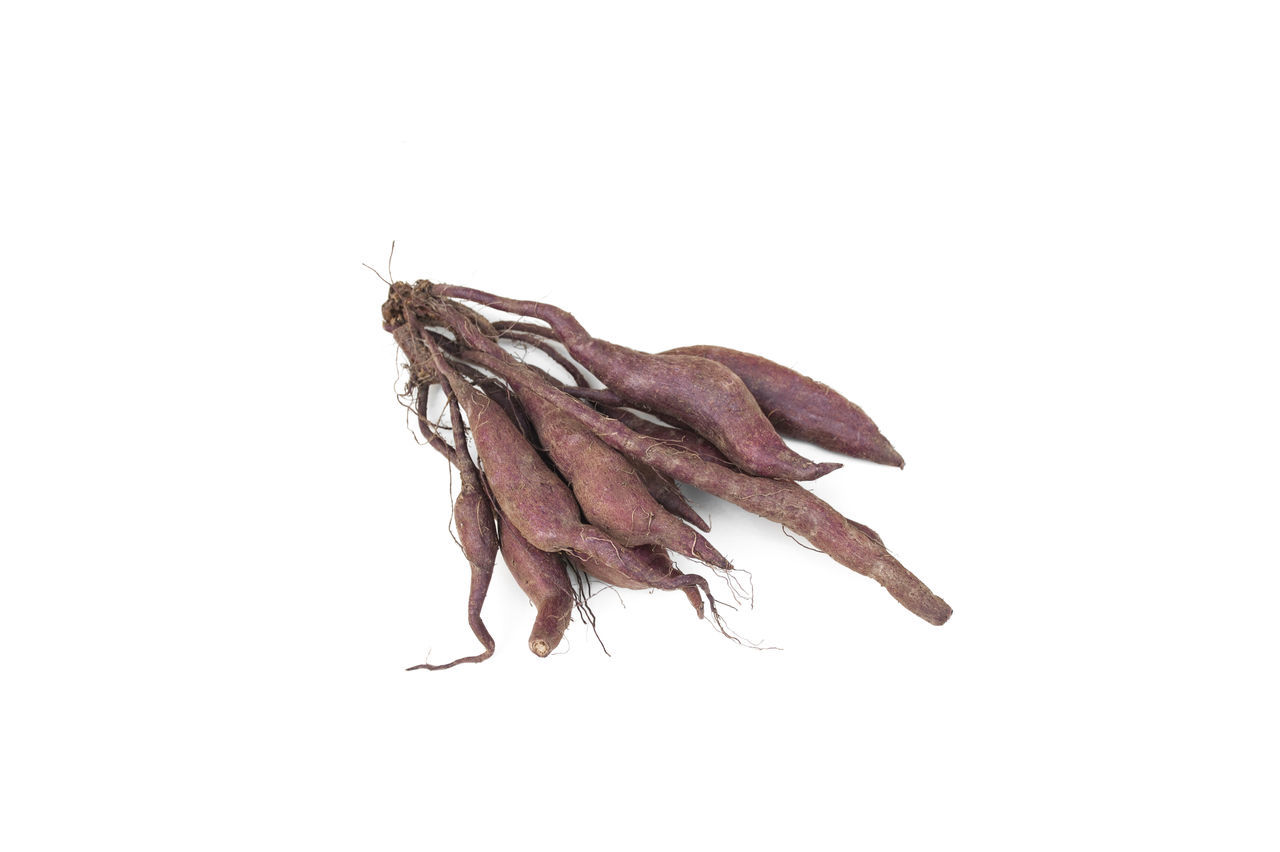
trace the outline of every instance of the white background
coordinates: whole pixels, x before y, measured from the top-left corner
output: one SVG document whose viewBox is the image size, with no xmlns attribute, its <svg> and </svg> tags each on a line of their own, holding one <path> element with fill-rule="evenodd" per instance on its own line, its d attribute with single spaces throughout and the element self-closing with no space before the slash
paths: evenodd
<svg viewBox="0 0 1280 852">
<path fill-rule="evenodd" d="M 217 4 L 29 4 L 6 12 L 0 46 L 3 93 L 4 582 L 0 614 L 6 692 L 0 737 L 1 839 L 6 849 L 722 848 L 1275 848 L 1276 444 L 1277 22 L 1264 3 L 903 4 Z M 753 349 L 829 382 L 864 406 L 908 459 L 905 471 L 855 463 L 813 485 L 821 496 L 879 530 L 897 555 L 956 608 L 942 629 L 913 618 L 873 583 L 788 540 L 777 526 L 698 494 L 718 546 L 755 579 L 756 607 L 729 615 L 740 633 L 782 651 L 739 648 L 694 619 L 682 596 L 603 592 L 594 603 L 609 658 L 577 623 L 557 656 L 537 660 L 524 646 L 533 612 L 500 566 L 484 616 L 499 645 L 489 663 L 432 674 L 403 667 L 474 652 L 465 624 L 466 566 L 449 537 L 446 465 L 413 438 L 397 400 L 398 360 L 378 314 L 386 289 L 361 263 L 384 268 L 393 238 L 397 278 L 425 277 L 566 305 L 596 334 L 649 350 L 701 342 Z"/>
</svg>

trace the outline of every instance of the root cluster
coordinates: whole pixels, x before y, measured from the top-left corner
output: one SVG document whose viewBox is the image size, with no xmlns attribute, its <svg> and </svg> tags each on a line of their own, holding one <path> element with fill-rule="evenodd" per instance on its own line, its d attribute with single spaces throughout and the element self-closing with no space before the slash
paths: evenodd
<svg viewBox="0 0 1280 852">
<path fill-rule="evenodd" d="M 689 599 L 697 618 L 706 617 L 731 639 L 705 577 L 676 568 L 672 553 L 700 563 L 728 578 L 735 597 L 743 588 L 729 562 L 704 535 L 710 528 L 676 485 L 683 481 L 783 526 L 835 560 L 879 582 L 902 605 L 933 625 L 945 623 L 952 610 L 889 553 L 875 531 L 846 517 L 797 483 L 827 475 L 842 465 L 806 460 L 783 437 L 801 439 L 855 458 L 902 467 L 902 458 L 862 410 L 828 386 L 760 356 L 714 346 L 692 346 L 653 355 L 592 336 L 565 309 L 422 280 L 392 283 L 383 311 L 384 328 L 393 335 L 411 370 L 406 393 L 426 442 L 458 468 L 462 486 L 453 508 L 457 540 L 472 570 L 467 619 L 484 651 L 443 664 L 423 664 L 412 668 L 438 669 L 489 658 L 495 647 L 480 615 L 498 553 L 537 610 L 528 648 L 542 658 L 558 646 L 574 613 L 595 628 L 588 601 L 591 579 L 620 588 L 678 591 Z M 531 346 L 545 353 L 568 377 L 564 381 L 517 358 L 516 353 Z M 426 415 L 433 387 L 443 392 L 451 422 L 446 428 Z M 508 315 L 490 320 L 473 303 Z"/>
</svg>

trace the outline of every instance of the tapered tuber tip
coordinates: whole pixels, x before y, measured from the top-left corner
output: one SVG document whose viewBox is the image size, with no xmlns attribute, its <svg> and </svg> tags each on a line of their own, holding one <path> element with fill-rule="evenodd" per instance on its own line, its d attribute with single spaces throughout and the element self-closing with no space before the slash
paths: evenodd
<svg viewBox="0 0 1280 852">
<path fill-rule="evenodd" d="M 953 613 L 949 604 L 930 590 L 913 574 L 904 567 L 884 549 L 880 547 L 881 553 L 865 570 L 855 567 L 858 571 L 874 578 L 905 608 L 927 622 L 936 626 L 946 623 Z"/>
<path fill-rule="evenodd" d="M 905 462 L 901 454 L 882 435 L 876 434 L 875 439 L 865 442 L 861 449 L 860 456 L 874 463 L 901 468 L 905 468 Z"/>
<path fill-rule="evenodd" d="M 918 614 L 932 625 L 940 626 L 946 623 L 952 615 L 953 610 L 945 601 L 936 596 L 931 596 L 931 600 L 926 601 Z"/>
<path fill-rule="evenodd" d="M 811 480 L 819 478 L 843 467 L 843 464 L 839 462 L 827 462 L 813 465 L 814 475 L 807 478 Z"/>
<path fill-rule="evenodd" d="M 842 467 L 844 463 L 836 462 L 819 463 L 802 460 L 797 464 L 786 467 L 789 472 L 785 473 L 774 472 L 767 474 L 779 479 L 788 479 L 795 482 L 812 481 L 820 478 Z"/>
<path fill-rule="evenodd" d="M 878 463 L 890 466 L 894 466 L 900 469 L 905 468 L 905 461 L 901 455 L 893 447 L 886 444 L 886 446 L 882 452 L 878 453 L 871 460 Z"/>
<path fill-rule="evenodd" d="M 551 645 L 546 641 L 542 639 L 530 640 L 530 648 L 533 653 L 539 657 L 544 658 L 550 654 L 552 649 Z"/>
<path fill-rule="evenodd" d="M 685 587 L 684 591 L 694 609 L 699 619 L 703 619 L 705 614 L 704 604 L 698 590 L 694 587 Z"/>
</svg>

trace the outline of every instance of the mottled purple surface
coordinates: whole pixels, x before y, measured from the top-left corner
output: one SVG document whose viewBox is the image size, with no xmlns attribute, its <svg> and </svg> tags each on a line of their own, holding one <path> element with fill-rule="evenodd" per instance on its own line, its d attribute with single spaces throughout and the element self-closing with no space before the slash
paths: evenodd
<svg viewBox="0 0 1280 852">
<path fill-rule="evenodd" d="M 829 386 L 760 356 L 718 346 L 692 346 L 669 350 L 667 354 L 697 355 L 721 363 L 740 377 L 770 421 L 781 434 L 808 441 L 832 451 L 883 464 L 902 467 L 904 463 L 902 458 L 862 409 Z"/>
</svg>

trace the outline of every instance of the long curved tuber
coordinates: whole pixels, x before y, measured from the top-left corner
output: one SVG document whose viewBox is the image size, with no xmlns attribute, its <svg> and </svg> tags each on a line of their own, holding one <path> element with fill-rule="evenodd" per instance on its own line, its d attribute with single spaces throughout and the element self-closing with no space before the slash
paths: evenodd
<svg viewBox="0 0 1280 852">
<path fill-rule="evenodd" d="M 667 350 L 665 354 L 695 355 L 721 363 L 741 378 L 768 418 L 780 434 L 811 442 L 832 451 L 882 464 L 903 467 L 903 458 L 861 408 L 830 387 L 792 369 L 757 355 L 719 346 L 698 345 Z"/>
<path fill-rule="evenodd" d="M 681 421 L 714 444 L 740 468 L 764 476 L 802 481 L 816 479 L 842 466 L 838 462 L 817 463 L 804 458 L 789 448 L 772 426 L 741 379 L 723 365 L 698 356 L 649 354 L 591 336 L 570 313 L 554 306 L 536 302 L 508 299 L 475 289 L 433 284 L 428 295 L 462 299 L 546 321 L 570 354 L 622 398 Z"/>
</svg>

